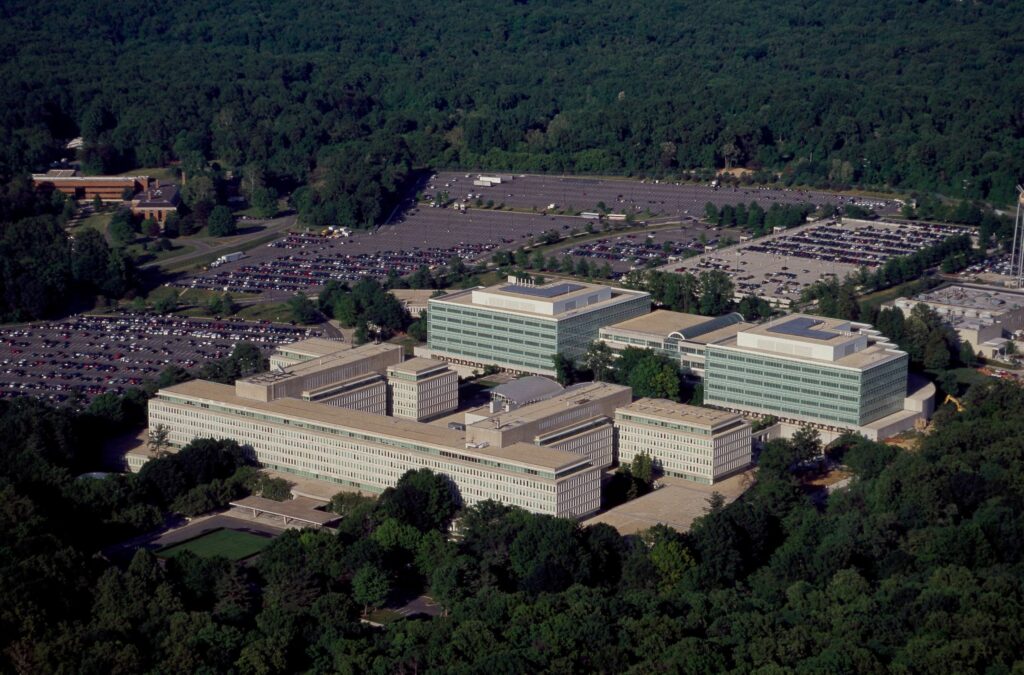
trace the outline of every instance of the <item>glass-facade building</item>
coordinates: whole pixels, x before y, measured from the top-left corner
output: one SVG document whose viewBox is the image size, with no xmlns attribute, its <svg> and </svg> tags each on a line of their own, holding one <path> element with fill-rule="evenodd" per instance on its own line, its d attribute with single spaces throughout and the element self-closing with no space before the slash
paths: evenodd
<svg viewBox="0 0 1024 675">
<path fill-rule="evenodd" d="M 735 340 L 706 347 L 705 404 L 729 409 L 773 415 L 781 418 L 843 428 L 860 427 L 903 410 L 907 391 L 908 356 L 864 324 L 796 315 L 779 319 L 738 334 Z"/>
<path fill-rule="evenodd" d="M 553 356 L 558 353 L 575 360 L 582 356 L 591 342 L 595 340 L 601 327 L 646 314 L 650 311 L 650 301 L 647 293 L 591 284 L 561 282 L 539 286 L 511 282 L 493 287 L 469 290 L 429 300 L 428 317 L 428 350 L 433 357 L 470 365 L 494 365 L 508 370 L 549 375 L 554 373 Z"/>
</svg>

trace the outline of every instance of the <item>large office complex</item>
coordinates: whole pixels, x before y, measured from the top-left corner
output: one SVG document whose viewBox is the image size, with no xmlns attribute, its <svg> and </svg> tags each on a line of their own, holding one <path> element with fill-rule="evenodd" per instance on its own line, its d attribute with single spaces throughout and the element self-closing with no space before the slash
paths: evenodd
<svg viewBox="0 0 1024 675">
<path fill-rule="evenodd" d="M 574 385 L 560 391 L 543 390 L 539 382 L 529 382 L 527 388 L 536 390 L 538 395 L 530 397 L 526 391 L 510 391 L 511 387 L 505 385 L 505 392 L 497 392 L 490 405 L 465 412 L 466 441 L 476 445 L 506 447 L 521 443 L 529 443 L 571 452 L 586 458 L 594 467 L 607 468 L 612 465 L 614 456 L 614 435 L 613 422 L 616 408 L 628 404 L 632 397 L 630 387 L 600 382 L 591 382 Z M 513 398 L 530 400 L 525 404 L 517 407 Z"/>
<path fill-rule="evenodd" d="M 429 424 L 336 408 L 293 398 L 264 401 L 238 396 L 232 386 L 194 380 L 160 390 L 149 404 L 149 428 L 167 428 L 171 445 L 181 447 L 198 437 L 230 438 L 252 449 L 258 462 L 269 468 L 377 493 L 395 484 L 406 471 L 425 467 L 451 477 L 467 505 L 491 498 L 535 512 L 567 517 L 584 517 L 600 507 L 600 470 L 581 455 L 519 442 L 505 447 L 468 442 L 465 433 Z"/>
<path fill-rule="evenodd" d="M 738 332 L 751 328 L 753 324 L 744 322 L 740 314 L 732 313 L 716 317 L 709 317 L 663 310 L 657 310 L 646 315 L 601 328 L 598 337 L 616 353 L 628 347 L 651 349 L 678 362 L 681 372 L 694 379 L 704 378 L 705 353 L 707 345 L 720 343 L 735 337 Z"/>
<path fill-rule="evenodd" d="M 615 414 L 615 425 L 618 431 L 619 461 L 627 465 L 639 454 L 650 455 L 656 467 L 666 475 L 683 478 L 706 484 L 710 484 L 748 467 L 752 460 L 751 425 L 738 414 L 677 403 L 663 399 L 641 399 L 618 409 Z"/>
<path fill-rule="evenodd" d="M 413 358 L 388 367 L 387 375 L 391 404 L 391 416 L 424 421 L 449 413 L 457 409 L 459 400 L 458 387 L 458 376 L 445 362 L 421 358 Z"/>
<path fill-rule="evenodd" d="M 884 437 L 913 425 L 913 421 L 930 411 L 921 409 L 921 402 L 907 399 L 908 356 L 867 324 L 802 315 L 790 315 L 742 331 L 729 341 L 707 345 L 704 400 L 706 404 L 731 410 L 776 416 L 785 421 L 816 424 L 828 429 L 858 431 L 872 438 Z"/>
<path fill-rule="evenodd" d="M 428 323 L 428 346 L 423 355 L 470 367 L 494 366 L 517 373 L 554 374 L 553 357 L 559 353 L 571 359 L 579 359 L 598 334 L 600 327 L 649 313 L 650 301 L 647 293 L 579 282 L 557 282 L 538 286 L 510 277 L 507 283 L 457 292 L 429 300 Z"/>
</svg>

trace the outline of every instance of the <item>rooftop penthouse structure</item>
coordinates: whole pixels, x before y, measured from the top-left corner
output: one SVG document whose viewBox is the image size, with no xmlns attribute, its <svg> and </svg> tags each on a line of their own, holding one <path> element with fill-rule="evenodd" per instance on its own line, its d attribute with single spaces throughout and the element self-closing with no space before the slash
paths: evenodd
<svg viewBox="0 0 1024 675">
<path fill-rule="evenodd" d="M 428 323 L 428 347 L 424 355 L 471 367 L 495 366 L 516 373 L 554 374 L 553 357 L 559 353 L 571 359 L 579 359 L 597 336 L 600 327 L 649 313 L 650 301 L 647 293 L 582 282 L 559 282 L 537 285 L 510 277 L 506 283 L 457 292 L 429 300 Z"/>
</svg>

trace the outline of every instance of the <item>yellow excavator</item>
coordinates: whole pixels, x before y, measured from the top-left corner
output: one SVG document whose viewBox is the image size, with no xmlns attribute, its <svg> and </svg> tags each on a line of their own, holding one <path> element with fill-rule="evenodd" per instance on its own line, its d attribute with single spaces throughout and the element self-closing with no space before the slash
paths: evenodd
<svg viewBox="0 0 1024 675">
<path fill-rule="evenodd" d="M 951 395 L 947 395 L 943 403 L 944 404 L 950 403 L 952 402 L 955 406 L 958 412 L 964 412 L 964 407 L 959 400 Z"/>
</svg>

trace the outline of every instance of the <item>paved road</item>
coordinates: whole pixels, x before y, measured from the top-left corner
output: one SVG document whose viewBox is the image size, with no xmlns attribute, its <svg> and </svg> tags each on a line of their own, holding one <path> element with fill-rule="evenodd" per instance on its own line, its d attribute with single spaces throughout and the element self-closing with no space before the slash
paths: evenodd
<svg viewBox="0 0 1024 675">
<path fill-rule="evenodd" d="M 258 226 L 257 230 L 240 235 L 214 240 L 198 238 L 190 239 L 185 237 L 178 242 L 192 246 L 197 249 L 187 254 L 141 265 L 140 270 L 171 266 L 176 267 L 184 263 L 205 257 L 214 252 L 221 251 L 225 253 L 238 250 L 245 250 L 247 244 L 253 241 L 275 233 L 283 233 L 295 227 L 296 215 L 290 215 L 263 222 L 257 221 L 241 221 L 242 229 Z"/>
</svg>

